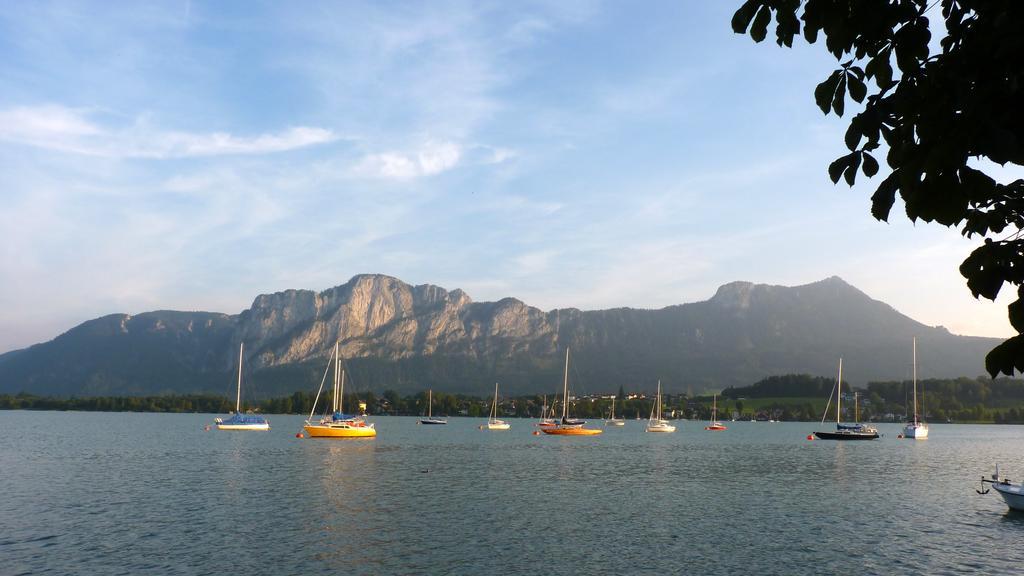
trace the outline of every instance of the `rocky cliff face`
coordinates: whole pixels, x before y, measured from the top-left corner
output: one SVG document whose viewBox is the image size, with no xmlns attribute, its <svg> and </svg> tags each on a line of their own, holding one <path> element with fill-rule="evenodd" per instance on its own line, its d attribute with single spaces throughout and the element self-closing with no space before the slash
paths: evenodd
<svg viewBox="0 0 1024 576">
<path fill-rule="evenodd" d="M 916 322 L 835 277 L 805 286 L 787 287 L 735 282 L 722 286 L 710 300 L 655 310 L 618 309 L 591 312 L 569 309 L 544 312 L 513 298 L 475 304 L 464 292 L 427 285 L 413 286 L 384 275 L 359 275 L 343 285 L 320 292 L 293 290 L 258 296 L 249 309 L 237 315 L 160 311 L 132 316 L 116 314 L 89 321 L 50 342 L 0 357 L 0 392 L 28 391 L 49 394 L 120 394 L 209 391 L 223 392 L 237 361 L 238 343 L 245 342 L 247 372 L 265 396 L 314 387 L 334 342 L 339 342 L 357 381 L 367 388 L 413 390 L 431 386 L 449 391 L 480 392 L 498 379 L 509 393 L 553 390 L 559 382 L 565 346 L 573 348 L 573 378 L 584 392 L 644 388 L 661 378 L 669 391 L 714 389 L 747 384 L 767 375 L 795 372 L 830 375 L 837 357 L 844 356 L 852 381 L 904 377 L 909 365 L 909 338 L 918 336 L 920 361 L 930 377 L 981 374 L 985 352 L 998 342 L 992 339 L 960 337 Z"/>
</svg>

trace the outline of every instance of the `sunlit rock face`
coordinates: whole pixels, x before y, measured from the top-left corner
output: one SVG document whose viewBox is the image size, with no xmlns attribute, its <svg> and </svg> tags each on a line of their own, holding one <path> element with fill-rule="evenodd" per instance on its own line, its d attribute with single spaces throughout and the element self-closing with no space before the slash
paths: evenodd
<svg viewBox="0 0 1024 576">
<path fill-rule="evenodd" d="M 918 356 L 925 378 L 982 374 L 984 354 L 999 341 L 953 335 L 944 329 L 926 326 L 873 299 L 837 277 L 793 288 L 737 281 L 722 286 L 710 300 L 652 310 L 626 308 L 592 311 L 569 309 L 542 311 L 512 297 L 493 302 L 473 302 L 465 292 L 431 285 L 414 286 L 385 275 L 357 275 L 344 284 L 323 291 L 291 290 L 257 296 L 250 308 L 236 315 L 201 312 L 154 311 L 136 315 L 114 314 L 88 321 L 49 342 L 0 356 L 0 391 L 71 395 L 225 392 L 234 382 L 240 342 L 245 344 L 245 371 L 263 396 L 315 388 L 336 342 L 358 385 L 373 389 L 420 390 L 428 386 L 453 392 L 486 393 L 497 380 L 508 393 L 553 392 L 560 387 L 566 346 L 572 349 L 571 381 L 579 393 L 625 389 L 647 391 L 660 379 L 666 392 L 717 390 L 732 385 L 748 385 L 765 376 L 792 373 L 831 375 L 838 358 L 844 357 L 844 376 L 859 385 L 873 379 L 902 379 L 910 366 L 910 337 L 918 337 Z"/>
</svg>

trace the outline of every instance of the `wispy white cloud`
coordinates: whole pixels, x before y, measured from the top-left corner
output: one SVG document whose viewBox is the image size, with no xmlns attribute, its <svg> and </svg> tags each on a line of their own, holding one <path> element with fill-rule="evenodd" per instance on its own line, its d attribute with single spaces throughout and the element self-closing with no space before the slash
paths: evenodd
<svg viewBox="0 0 1024 576">
<path fill-rule="evenodd" d="M 353 176 L 372 179 L 407 180 L 436 175 L 454 168 L 459 164 L 462 152 L 459 146 L 451 142 L 428 142 L 414 151 L 406 152 L 391 151 L 366 155 L 354 165 L 351 172 Z"/>
<path fill-rule="evenodd" d="M 335 141 L 340 137 L 328 129 L 302 126 L 288 128 L 282 132 L 245 137 L 223 132 L 197 133 L 157 129 L 140 120 L 127 127 L 106 126 L 91 118 L 88 111 L 56 105 L 42 105 L 31 107 L 18 107 L 0 110 L 0 139 L 13 143 L 84 155 L 117 158 L 178 158 L 229 155 L 251 155 L 281 152 Z"/>
</svg>

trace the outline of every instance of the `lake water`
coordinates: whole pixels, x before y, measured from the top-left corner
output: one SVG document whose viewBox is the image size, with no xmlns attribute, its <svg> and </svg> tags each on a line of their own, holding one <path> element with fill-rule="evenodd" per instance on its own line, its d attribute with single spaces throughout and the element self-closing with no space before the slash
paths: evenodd
<svg viewBox="0 0 1024 576">
<path fill-rule="evenodd" d="M 415 418 L 373 417 L 380 435 L 372 441 L 297 440 L 301 416 L 271 416 L 271 433 L 203 431 L 211 415 L 34 412 L 0 411 L 0 574 L 540 574 L 748 573 L 771 574 L 1013 573 L 1024 567 L 1024 516 L 1009 512 L 997 493 L 977 496 L 978 479 L 998 461 L 1005 476 L 1024 479 L 1024 427 L 1013 426 L 932 425 L 929 441 L 896 440 L 898 425 L 881 425 L 879 441 L 844 443 L 805 440 L 818 424 L 735 422 L 726 433 L 705 432 L 700 422 L 683 422 L 675 435 L 646 434 L 637 420 L 593 438 L 533 436 L 533 421 L 513 420 L 510 432 L 478 431 L 479 419 L 453 418 L 448 426 L 419 426 Z"/>
</svg>

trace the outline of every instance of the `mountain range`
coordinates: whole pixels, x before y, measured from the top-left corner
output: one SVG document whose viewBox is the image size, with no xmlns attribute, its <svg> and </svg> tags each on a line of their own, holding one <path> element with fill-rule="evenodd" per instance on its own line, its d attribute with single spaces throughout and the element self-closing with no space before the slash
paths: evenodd
<svg viewBox="0 0 1024 576">
<path fill-rule="evenodd" d="M 570 308 L 545 312 L 511 297 L 494 302 L 473 302 L 465 292 L 428 285 L 412 286 L 392 277 L 367 273 L 326 291 L 292 290 L 257 296 L 250 308 L 236 315 L 206 312 L 156 311 L 134 315 L 112 314 L 88 321 L 47 342 L 0 355 L 0 392 L 66 396 L 131 395 L 178 393 L 233 393 L 239 343 L 245 342 L 245 396 L 259 398 L 316 389 L 335 341 L 339 343 L 355 390 L 411 392 L 431 388 L 448 392 L 486 395 L 496 381 L 501 382 L 502 394 L 551 393 L 560 387 L 566 346 L 572 351 L 571 385 L 577 394 L 614 392 L 620 388 L 650 392 L 660 378 L 666 391 L 694 393 L 750 384 L 766 376 L 797 372 L 831 376 L 840 357 L 844 358 L 844 379 L 855 383 L 910 378 L 912 336 L 917 336 L 920 377 L 974 376 L 984 373 L 984 355 L 1001 340 L 950 334 L 945 328 L 925 326 L 835 277 L 794 288 L 736 281 L 722 286 L 709 300 L 652 310 L 627 308 L 587 311 Z"/>
</svg>

